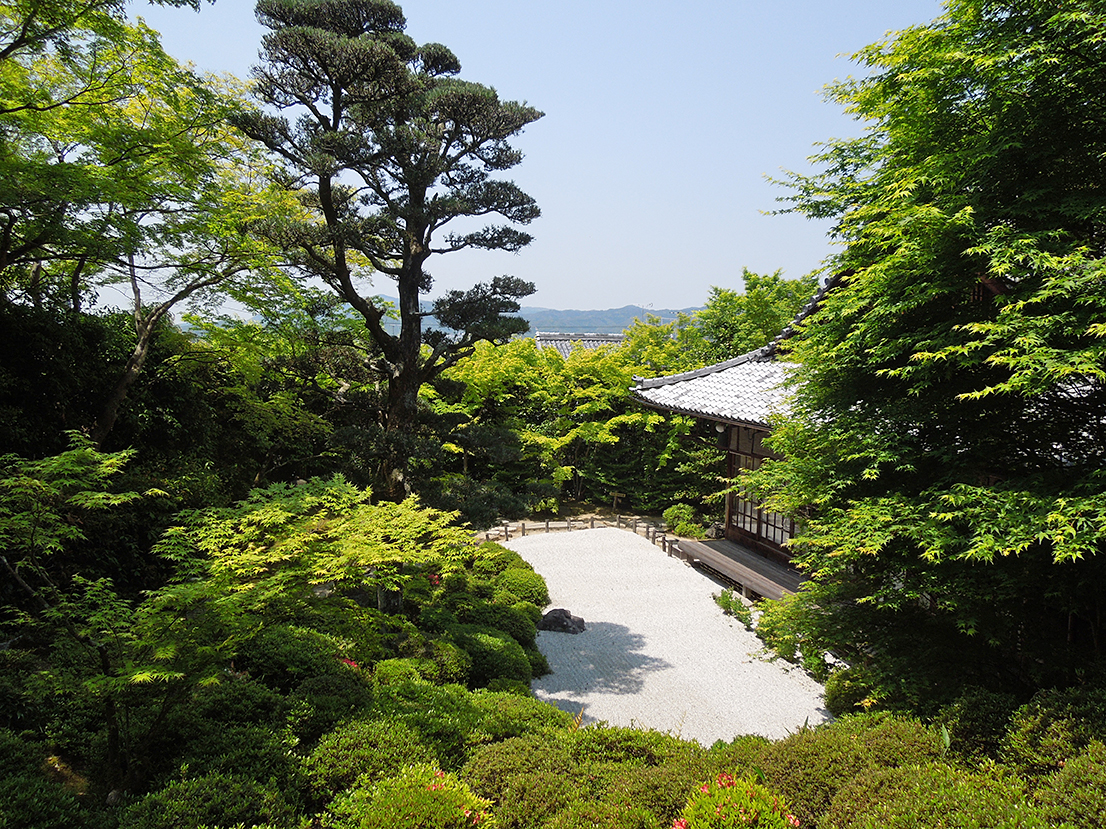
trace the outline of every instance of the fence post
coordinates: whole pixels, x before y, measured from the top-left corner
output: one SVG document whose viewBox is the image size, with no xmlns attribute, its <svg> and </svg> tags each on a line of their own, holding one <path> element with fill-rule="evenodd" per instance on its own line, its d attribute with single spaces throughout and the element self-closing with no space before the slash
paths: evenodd
<svg viewBox="0 0 1106 829">
<path fill-rule="evenodd" d="M 637 527 L 638 519 L 635 517 L 632 521 L 632 529 L 635 534 L 637 533 Z"/>
<path fill-rule="evenodd" d="M 509 542 L 510 538 L 509 529 L 509 525 L 506 521 L 503 526 L 504 536 L 504 540 Z"/>
<path fill-rule="evenodd" d="M 566 528 L 568 532 L 571 532 L 572 528 L 572 521 L 571 517 L 567 517 L 567 526 Z"/>
<path fill-rule="evenodd" d="M 525 538 L 526 532 L 526 527 L 525 522 L 521 522 L 521 536 Z"/>
<path fill-rule="evenodd" d="M 594 529 L 594 516 L 590 516 L 592 517 L 589 517 L 589 529 Z"/>
<path fill-rule="evenodd" d="M 549 522 L 549 518 L 545 519 L 545 532 L 548 534 L 550 530 Z"/>
</svg>

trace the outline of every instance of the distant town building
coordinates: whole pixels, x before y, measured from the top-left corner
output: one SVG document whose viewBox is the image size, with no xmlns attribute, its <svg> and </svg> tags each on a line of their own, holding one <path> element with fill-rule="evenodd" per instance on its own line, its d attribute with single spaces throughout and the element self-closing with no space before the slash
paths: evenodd
<svg viewBox="0 0 1106 829">
<path fill-rule="evenodd" d="M 583 348 L 589 350 L 594 350 L 601 347 L 611 345 L 618 346 L 624 339 L 624 334 L 574 333 L 544 332 L 536 332 L 535 341 L 538 347 L 554 348 L 566 359 L 574 348 Z"/>
</svg>

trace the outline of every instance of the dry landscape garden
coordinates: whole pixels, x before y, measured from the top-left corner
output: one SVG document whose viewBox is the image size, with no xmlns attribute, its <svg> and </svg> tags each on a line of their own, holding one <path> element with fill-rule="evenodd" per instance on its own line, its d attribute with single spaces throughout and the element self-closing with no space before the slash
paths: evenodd
<svg viewBox="0 0 1106 829">
<path fill-rule="evenodd" d="M 511 141 L 544 114 L 467 78 L 450 48 L 409 38 L 403 12 L 391 0 L 257 0 L 265 35 L 252 79 L 209 78 L 173 60 L 121 0 L 0 0 L 0 829 L 325 829 L 442 827 L 680 829 L 736 827 L 1106 827 L 1106 1 L 948 0 L 943 17 L 893 34 L 854 55 L 856 78 L 830 84 L 826 97 L 858 120 L 862 135 L 818 145 L 809 171 L 784 174 L 782 211 L 830 221 L 838 252 L 804 279 L 743 271 L 741 288 L 714 287 L 703 309 L 669 322 L 646 316 L 613 345 L 562 353 L 536 345 L 519 307 L 536 286 L 510 275 L 444 293 L 434 290 L 431 264 L 463 250 L 525 251 L 539 205 L 507 176 L 523 159 Z M 738 733 L 710 745 L 640 726 L 590 722 L 535 698 L 530 683 L 550 671 L 536 629 L 550 600 L 545 580 L 519 554 L 476 533 L 500 522 L 595 514 L 617 493 L 624 511 L 666 519 L 685 538 L 729 521 L 727 494 L 794 523 L 786 554 L 806 579 L 799 591 L 755 605 L 764 659 L 788 660 L 823 684 L 831 723 L 801 726 L 783 740 Z M 788 403 L 767 424 L 763 464 L 732 479 L 711 420 L 644 406 L 630 393 L 636 382 L 722 364 L 770 344 L 793 369 Z M 107 287 L 131 297 L 125 311 L 99 301 Z M 720 602 L 742 617 L 749 606 L 727 592 Z"/>
</svg>

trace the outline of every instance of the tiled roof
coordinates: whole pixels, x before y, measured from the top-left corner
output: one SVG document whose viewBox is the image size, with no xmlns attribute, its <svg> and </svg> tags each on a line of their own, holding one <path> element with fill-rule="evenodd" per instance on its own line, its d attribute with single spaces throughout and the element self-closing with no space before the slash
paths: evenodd
<svg viewBox="0 0 1106 829">
<path fill-rule="evenodd" d="M 651 407 L 720 421 L 767 426 L 770 414 L 785 411 L 786 385 L 789 371 L 796 364 L 773 360 L 775 350 L 770 345 L 731 360 L 691 372 L 651 379 L 635 378 L 637 384 L 632 390 L 635 398 Z"/>
<path fill-rule="evenodd" d="M 789 373 L 797 364 L 776 360 L 779 344 L 794 333 L 795 327 L 816 311 L 826 293 L 838 284 L 844 273 L 829 280 L 768 345 L 730 360 L 690 372 L 651 379 L 635 377 L 636 384 L 631 390 L 635 398 L 650 407 L 719 421 L 767 426 L 771 414 L 786 411 L 787 383 Z"/>
<path fill-rule="evenodd" d="M 548 347 L 555 348 L 563 357 L 567 358 L 573 348 L 583 348 L 593 350 L 603 346 L 620 344 L 624 338 L 624 334 L 570 333 L 538 332 L 534 335 L 537 347 Z"/>
</svg>

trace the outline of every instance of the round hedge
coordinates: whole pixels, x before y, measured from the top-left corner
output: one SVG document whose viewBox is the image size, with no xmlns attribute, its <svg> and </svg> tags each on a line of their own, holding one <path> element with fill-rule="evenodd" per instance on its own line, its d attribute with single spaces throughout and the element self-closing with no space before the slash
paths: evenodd
<svg viewBox="0 0 1106 829">
<path fill-rule="evenodd" d="M 410 727 L 398 720 L 357 720 L 340 726 L 322 737 L 306 760 L 307 773 L 314 793 L 321 799 L 328 800 L 341 791 L 350 787 L 360 778 L 376 780 L 395 775 L 405 766 L 436 761 L 434 753 Z"/>
<path fill-rule="evenodd" d="M 872 769 L 856 777 L 838 792 L 823 818 L 818 823 L 820 829 L 865 829 L 876 826 L 886 829 L 912 829 L 931 826 L 970 827 L 974 829 L 1042 829 L 1049 825 L 1034 806 L 1026 800 L 1024 792 L 1016 779 L 973 772 L 937 763 L 891 769 Z"/>
<path fill-rule="evenodd" d="M 450 632 L 455 642 L 468 653 L 472 660 L 470 683 L 471 687 L 483 687 L 494 678 L 510 679 L 529 684 L 532 678 L 530 664 L 522 647 L 515 639 L 500 630 L 472 625 L 456 625 Z"/>
<path fill-rule="evenodd" d="M 391 829 L 471 829 L 475 826 L 492 826 L 495 822 L 488 817 L 489 802 L 476 796 L 458 779 L 429 765 L 420 765 L 405 769 L 394 777 L 384 780 L 372 787 L 360 787 L 337 799 L 331 806 L 325 825 L 334 829 L 364 829 L 368 827 L 387 827 Z"/>
<path fill-rule="evenodd" d="M 1085 752 L 1065 763 L 1062 769 L 1044 780 L 1036 793 L 1042 816 L 1050 825 L 1068 824 L 1075 829 L 1098 829 L 1106 825 L 1106 745 L 1098 741 L 1092 741 Z"/>
<path fill-rule="evenodd" d="M 296 814 L 279 792 L 250 780 L 222 774 L 209 774 L 197 778 L 174 782 L 144 797 L 124 810 L 119 825 L 131 829 L 227 829 L 241 825 L 250 826 L 265 824 L 278 827 L 291 826 Z"/>
<path fill-rule="evenodd" d="M 495 580 L 496 589 L 508 592 L 516 596 L 522 601 L 530 602 L 540 608 L 547 606 L 550 601 L 548 590 L 544 578 L 532 570 L 516 568 L 509 568 L 498 575 Z"/>
</svg>

